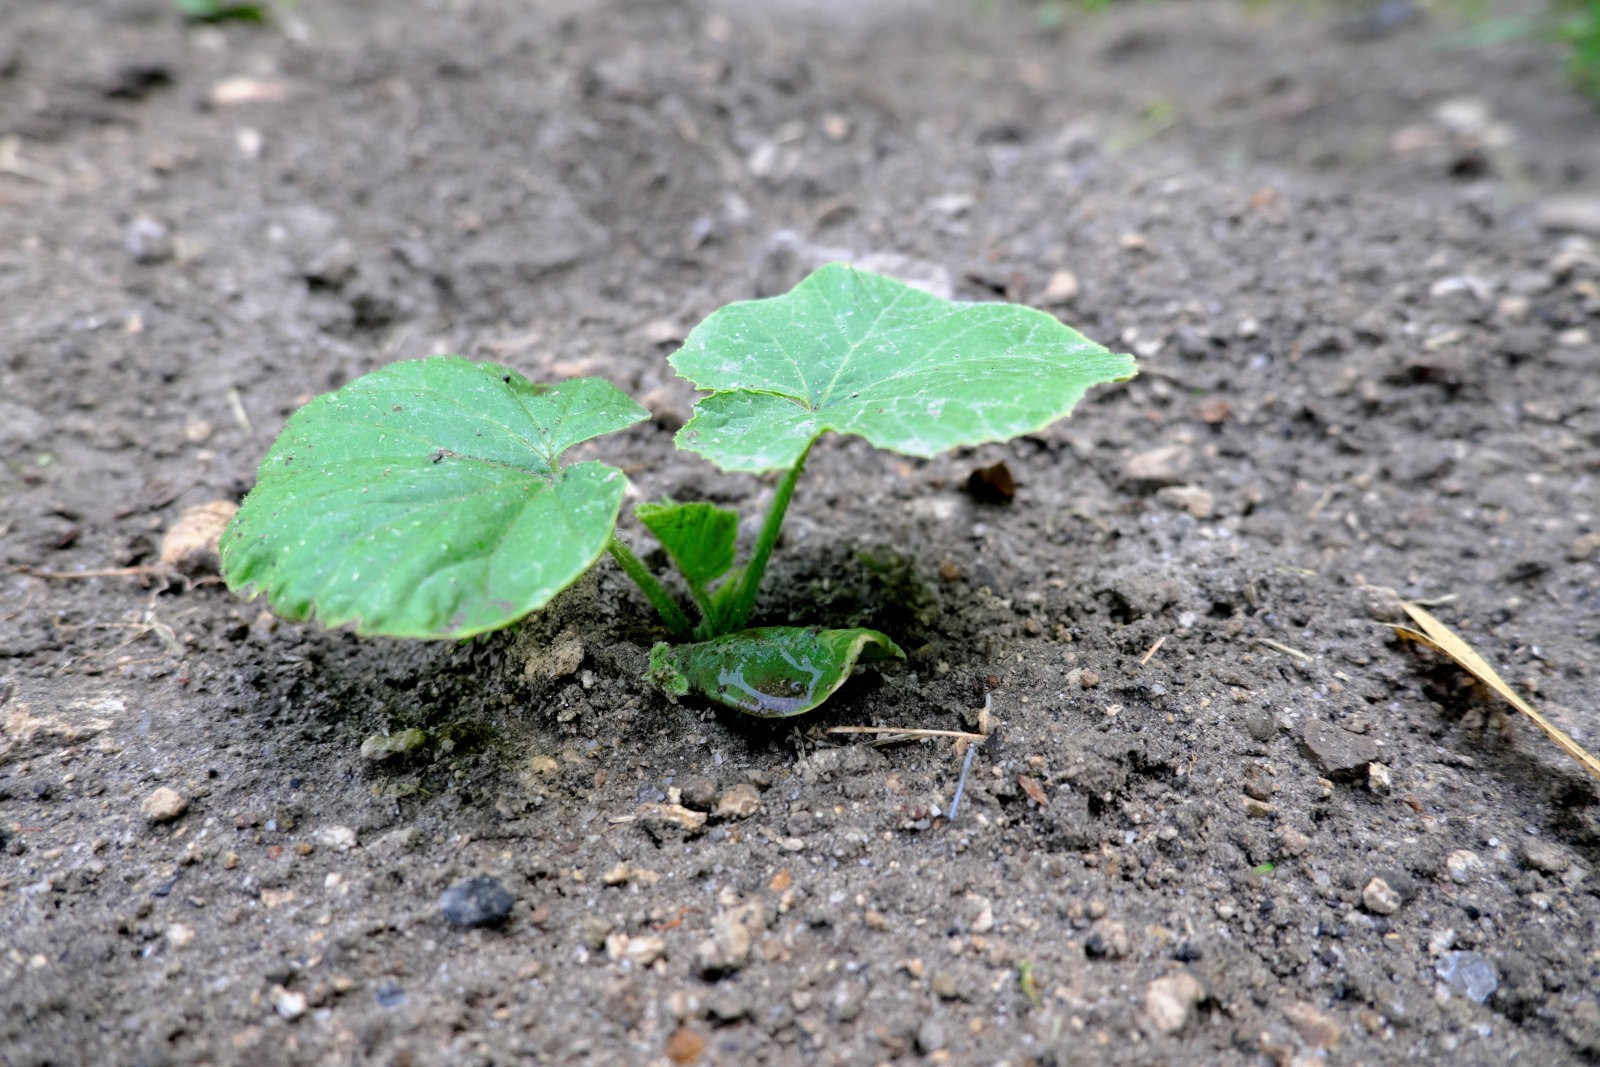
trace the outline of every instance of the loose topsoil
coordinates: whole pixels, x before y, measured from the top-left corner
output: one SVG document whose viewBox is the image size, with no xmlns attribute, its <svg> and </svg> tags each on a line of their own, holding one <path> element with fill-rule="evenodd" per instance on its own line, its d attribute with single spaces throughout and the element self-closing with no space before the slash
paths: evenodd
<svg viewBox="0 0 1600 1067">
<path fill-rule="evenodd" d="M 1584 771 L 1452 665 L 1394 636 L 1395 597 L 1424 599 L 1560 726 L 1600 745 L 1600 112 L 1566 85 L 1559 51 L 1529 40 L 1461 50 L 1451 18 L 1389 3 L 1377 14 L 1300 5 L 1126 4 L 1102 14 L 1015 2 L 598 3 L 431 0 L 294 5 L 270 25 L 185 25 L 165 0 L 5 4 L 0 32 L 0 1064 L 131 1064 L 1572 1062 L 1600 1055 L 1600 806 Z M 445 351 L 504 361 L 537 378 L 602 374 L 647 401 L 654 420 L 588 449 L 627 470 L 639 496 L 716 500 L 758 514 L 773 481 L 721 474 L 670 444 L 693 399 L 664 363 L 685 330 L 725 301 L 782 291 L 813 265 L 845 256 L 971 299 L 1027 301 L 1140 358 L 1144 371 L 1041 434 L 925 463 L 830 438 L 813 452 L 756 620 L 876 626 L 909 650 L 906 664 L 866 670 L 817 714 L 774 724 L 663 697 L 640 680 L 657 629 L 642 598 L 608 562 L 514 632 L 457 645 L 371 640 L 275 620 L 206 573 L 158 574 L 160 536 L 192 505 L 241 497 L 284 418 L 306 398 L 391 361 Z M 841 724 L 987 731 L 951 817 L 965 752 L 946 739 L 873 745 Z M 1015 495 L 969 492 L 970 473 L 1003 461 Z"/>
</svg>

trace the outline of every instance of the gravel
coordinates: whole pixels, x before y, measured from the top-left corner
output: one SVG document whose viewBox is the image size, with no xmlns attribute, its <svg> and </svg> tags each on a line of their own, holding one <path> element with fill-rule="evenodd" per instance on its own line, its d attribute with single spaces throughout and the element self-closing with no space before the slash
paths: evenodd
<svg viewBox="0 0 1600 1067">
<path fill-rule="evenodd" d="M 496 879 L 489 876 L 476 876 L 454 883 L 440 895 L 438 906 L 441 914 L 450 924 L 467 927 L 492 927 L 504 923 L 513 911 L 515 897 Z"/>
</svg>

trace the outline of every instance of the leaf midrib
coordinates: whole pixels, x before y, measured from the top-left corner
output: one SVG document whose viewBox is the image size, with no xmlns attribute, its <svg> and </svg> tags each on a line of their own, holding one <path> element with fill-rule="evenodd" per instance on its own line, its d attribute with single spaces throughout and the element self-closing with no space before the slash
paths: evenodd
<svg viewBox="0 0 1600 1067">
<path fill-rule="evenodd" d="M 839 379 L 849 364 L 869 338 L 873 335 L 882 319 L 907 296 L 915 291 L 909 288 L 903 288 L 888 303 L 882 306 L 862 334 L 848 349 L 821 396 L 814 405 L 814 410 L 823 411 Z"/>
</svg>

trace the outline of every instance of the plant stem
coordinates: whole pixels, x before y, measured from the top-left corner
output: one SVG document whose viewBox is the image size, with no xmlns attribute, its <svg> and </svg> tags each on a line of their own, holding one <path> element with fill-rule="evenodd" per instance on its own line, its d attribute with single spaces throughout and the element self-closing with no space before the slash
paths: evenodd
<svg viewBox="0 0 1600 1067">
<path fill-rule="evenodd" d="M 692 628 L 690 620 L 673 597 L 624 542 L 613 536 L 607 546 L 609 552 L 626 573 L 644 593 L 673 634 L 680 636 L 688 634 Z"/>
<path fill-rule="evenodd" d="M 698 638 L 705 639 L 716 634 L 716 619 L 714 602 L 704 583 L 692 580 L 685 575 L 684 580 L 701 615 L 701 622 L 695 626 L 693 633 Z"/>
<path fill-rule="evenodd" d="M 724 634 L 744 628 L 753 609 L 764 573 L 777 539 L 793 492 L 811 447 L 810 443 L 779 483 L 766 515 L 750 560 L 744 569 L 736 595 L 719 628 Z"/>
</svg>

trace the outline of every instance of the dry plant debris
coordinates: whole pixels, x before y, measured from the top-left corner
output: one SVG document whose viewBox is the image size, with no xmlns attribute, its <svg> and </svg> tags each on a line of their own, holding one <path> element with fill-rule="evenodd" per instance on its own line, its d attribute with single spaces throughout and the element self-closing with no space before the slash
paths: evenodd
<svg viewBox="0 0 1600 1067">
<path fill-rule="evenodd" d="M 1600 782 L 1600 761 L 1515 693 L 1471 646 L 1426 610 L 1414 603 L 1404 601 L 1401 606 L 1421 630 L 1415 630 L 1398 624 L 1392 625 L 1397 634 L 1446 655 L 1530 719 L 1570 756 L 1579 762 L 1592 777 Z"/>
</svg>

